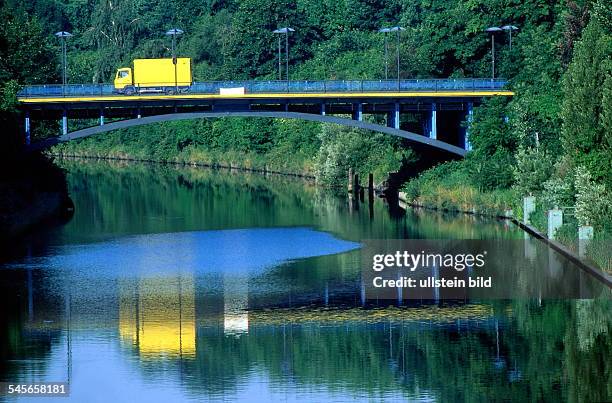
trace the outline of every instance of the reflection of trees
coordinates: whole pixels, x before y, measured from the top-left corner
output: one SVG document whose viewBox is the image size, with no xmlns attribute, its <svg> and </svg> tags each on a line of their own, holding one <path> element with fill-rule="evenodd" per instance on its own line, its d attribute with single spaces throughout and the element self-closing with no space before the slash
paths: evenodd
<svg viewBox="0 0 612 403">
<path fill-rule="evenodd" d="M 573 305 L 572 326 L 568 326 L 563 342 L 565 346 L 565 362 L 568 376 L 579 381 L 571 384 L 569 391 L 569 401 L 612 401 L 612 365 L 611 361 L 612 353 L 612 300 L 607 297 L 595 300 L 579 300 Z"/>
<path fill-rule="evenodd" d="M 65 325 L 65 318 L 64 313 L 65 302 L 61 296 L 37 292 L 47 280 L 39 271 L 0 271 L 0 381 L 20 382 L 37 380 L 41 374 L 45 373 L 53 348 L 64 341 L 62 330 Z"/>
<path fill-rule="evenodd" d="M 291 314 L 281 314 L 268 323 L 260 322 L 256 312 L 249 314 L 249 333 L 238 337 L 225 337 L 217 326 L 199 327 L 197 360 L 189 369 L 195 380 L 189 385 L 194 391 L 212 393 L 232 391 L 236 384 L 232 380 L 245 378 L 256 368 L 265 370 L 275 384 L 294 383 L 305 387 L 324 386 L 334 390 L 348 389 L 357 393 L 374 396 L 381 391 L 392 391 L 409 397 L 425 392 L 443 401 L 486 400 L 496 401 L 511 398 L 515 401 L 544 400 L 565 401 L 570 390 L 580 385 L 580 390 L 592 390 L 588 395 L 605 400 L 605 381 L 601 374 L 609 374 L 609 363 L 605 363 L 605 353 L 609 352 L 610 340 L 600 336 L 595 347 L 603 357 L 592 354 L 570 357 L 564 352 L 564 336 L 573 326 L 566 316 L 573 308 L 571 303 L 562 302 L 541 305 L 498 303 L 496 310 L 512 315 L 497 325 L 496 319 L 431 320 L 385 320 L 384 315 L 376 321 L 328 320 L 321 323 L 314 314 L 311 321 L 292 320 Z M 604 370 L 598 377 L 584 377 L 585 371 Z M 579 371 L 567 371 L 572 365 L 581 367 Z M 295 313 L 300 319 L 308 314 L 299 311 Z M 565 349 L 577 347 L 576 341 Z"/>
<path fill-rule="evenodd" d="M 308 201 L 313 189 L 303 182 L 279 177 L 270 178 L 260 175 L 237 174 L 229 171 L 218 172 L 204 169 L 177 169 L 162 166 L 130 165 L 119 169 L 105 163 L 75 164 L 65 161 L 70 170 L 69 180 L 76 207 L 75 218 L 71 223 L 69 236 L 77 238 L 80 242 L 91 233 L 108 234 L 142 233 L 184 231 L 200 229 L 219 229 L 276 226 L 311 225 L 313 214 Z"/>
<path fill-rule="evenodd" d="M 134 164 L 111 164 L 104 162 L 75 163 L 64 159 L 61 164 L 70 170 L 69 180 L 76 206 L 75 217 L 70 228 L 70 236 L 78 237 L 79 241 L 91 233 L 140 233 L 182 231 L 197 229 L 220 229 L 262 226 L 287 226 L 304 225 L 315 226 L 349 240 L 388 238 L 464 238 L 471 239 L 516 237 L 518 232 L 514 229 L 472 216 L 431 214 L 417 211 L 409 211 L 401 218 L 390 217 L 387 206 L 377 199 L 371 215 L 366 201 L 351 209 L 344 196 L 314 186 L 308 182 L 281 176 L 268 176 L 223 170 L 176 168 L 169 166 Z"/>
<path fill-rule="evenodd" d="M 238 335 L 225 332 L 225 301 L 222 295 L 199 301 L 195 357 L 184 361 L 179 369 L 184 385 L 194 393 L 216 396 L 230 394 L 254 373 L 265 373 L 271 383 L 280 387 L 324 387 L 332 391 L 350 391 L 361 395 L 376 396 L 384 390 L 407 397 L 428 396 L 444 401 L 505 400 L 510 397 L 515 401 L 544 400 L 609 400 L 609 386 L 611 340 L 610 302 L 604 300 L 574 303 L 568 301 L 546 302 L 497 302 L 491 305 L 471 305 L 440 307 L 364 309 L 324 309 L 308 308 L 248 312 L 248 331 Z M 160 369 L 149 364 L 142 371 L 155 373 Z"/>
<path fill-rule="evenodd" d="M 512 303 L 512 314 L 515 318 L 525 351 L 523 355 L 526 379 L 533 379 L 533 385 L 543 392 L 536 394 L 538 400 L 548 400 L 549 396 L 545 392 L 551 385 L 563 393 L 563 400 L 576 401 L 609 401 L 612 397 L 612 363 L 609 359 L 612 355 L 612 339 L 610 335 L 612 331 L 612 305 L 609 298 L 580 301 L 550 301 L 540 304 L 534 302 L 516 301 Z"/>
</svg>

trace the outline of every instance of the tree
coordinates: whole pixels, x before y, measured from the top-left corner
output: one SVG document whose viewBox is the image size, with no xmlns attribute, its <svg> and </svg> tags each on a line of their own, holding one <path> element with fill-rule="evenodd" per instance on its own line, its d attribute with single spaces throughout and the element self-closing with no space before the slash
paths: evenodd
<svg viewBox="0 0 612 403">
<path fill-rule="evenodd" d="M 36 84 L 53 81 L 54 77 L 55 52 L 49 41 L 49 36 L 44 33 L 41 25 L 36 18 L 32 18 L 26 11 L 11 9 L 5 5 L 0 10 L 0 18 L 3 22 L 0 26 L 0 124 L 7 135 L 2 140 L 1 152 L 9 155 L 21 143 L 18 118 L 16 95 L 21 85 L 28 84 Z"/>
<path fill-rule="evenodd" d="M 514 178 L 515 186 L 521 195 L 526 195 L 541 191 L 544 183 L 551 175 L 553 171 L 553 157 L 544 150 L 540 150 L 536 148 L 529 148 L 519 147 L 516 157 L 516 165 L 514 169 Z"/>
<path fill-rule="evenodd" d="M 91 25 L 86 34 L 91 44 L 95 45 L 97 51 L 98 59 L 94 69 L 94 82 L 105 82 L 110 78 L 119 63 L 129 63 L 130 55 L 137 42 L 137 34 L 144 29 L 143 9 L 146 5 L 137 0 L 118 0 L 112 1 L 100 0 L 94 9 L 91 18 Z"/>
<path fill-rule="evenodd" d="M 231 78 L 252 78 L 267 74 L 274 75 L 276 70 L 275 65 L 277 59 L 275 46 L 277 38 L 271 31 L 284 26 L 291 26 L 297 31 L 288 37 L 291 44 L 291 59 L 295 59 L 296 51 L 294 45 L 296 38 L 304 35 L 296 24 L 297 20 L 296 6 L 294 2 L 286 0 L 271 3 L 263 0 L 246 0 L 241 2 L 239 7 L 233 17 L 227 53 L 229 74 Z"/>
<path fill-rule="evenodd" d="M 14 80 L 21 84 L 41 84 L 53 79 L 54 75 L 56 53 L 50 43 L 52 37 L 43 31 L 42 27 L 37 18 L 29 16 L 25 11 L 11 10 L 5 6 L 0 9 L 0 17 L 3 22 L 0 26 L 0 83 L 5 83 L 10 80 Z"/>
<path fill-rule="evenodd" d="M 513 167 L 515 160 L 514 154 L 518 144 L 516 133 L 511 130 L 507 122 L 506 113 L 506 100 L 492 99 L 474 110 L 474 119 L 470 129 L 470 140 L 473 146 L 473 151 L 468 156 L 468 162 L 474 183 L 482 190 L 487 190 L 510 187 L 513 181 Z"/>
<path fill-rule="evenodd" d="M 575 45 L 574 56 L 564 79 L 565 95 L 562 114 L 563 118 L 562 137 L 564 149 L 576 165 L 584 165 L 596 180 L 603 180 L 608 183 L 612 183 L 612 160 L 610 156 L 612 152 L 612 133 L 608 129 L 610 112 L 612 107 L 609 95 L 612 84 L 612 38 L 609 20 L 605 19 L 603 15 L 595 14 L 584 31 L 580 41 Z"/>
</svg>

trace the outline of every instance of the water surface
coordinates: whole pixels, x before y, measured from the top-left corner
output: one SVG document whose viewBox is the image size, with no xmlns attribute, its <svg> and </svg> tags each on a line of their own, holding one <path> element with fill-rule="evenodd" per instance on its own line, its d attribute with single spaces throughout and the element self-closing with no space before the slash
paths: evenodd
<svg viewBox="0 0 612 403">
<path fill-rule="evenodd" d="M 72 401 L 288 401 L 432 401 L 559 400 L 603 401 L 612 399 L 610 371 L 612 317 L 606 292 L 597 300 L 568 300 L 524 299 L 491 301 L 471 299 L 449 303 L 426 301 L 397 306 L 390 302 L 364 301 L 360 281 L 360 244 L 363 239 L 408 238 L 447 239 L 523 239 L 523 234 L 508 223 L 480 218 L 391 209 L 378 199 L 372 206 L 323 191 L 304 181 L 281 177 L 139 165 L 116 166 L 100 163 L 67 162 L 71 193 L 76 206 L 75 216 L 65 225 L 42 232 L 6 249 L 0 268 L 0 382 L 70 381 Z M 510 287 L 567 287 L 567 277 L 582 287 L 599 290 L 597 282 L 558 256 L 555 271 L 541 270 L 552 252 L 537 246 L 529 266 L 509 265 L 504 277 Z"/>
</svg>

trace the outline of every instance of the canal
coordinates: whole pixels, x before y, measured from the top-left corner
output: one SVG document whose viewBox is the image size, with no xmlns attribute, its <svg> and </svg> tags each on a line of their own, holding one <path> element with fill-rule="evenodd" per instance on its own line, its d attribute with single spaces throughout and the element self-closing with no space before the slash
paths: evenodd
<svg viewBox="0 0 612 403">
<path fill-rule="evenodd" d="M 412 301 L 406 304 L 364 300 L 361 284 L 361 241 L 367 239 L 503 239 L 523 241 L 525 234 L 508 222 L 463 215 L 392 209 L 381 201 L 359 203 L 316 187 L 308 181 L 287 177 L 151 165 L 64 161 L 76 214 L 67 223 L 42 230 L 15 245 L 4 245 L 0 267 L 0 382 L 70 382 L 70 401 L 88 401 L 294 401 L 494 401 L 512 398 L 517 401 L 608 401 L 611 391 L 612 318 L 609 290 L 558 255 L 555 271 L 540 262 L 552 254 L 541 245 L 534 246 L 527 264 L 505 265 L 503 277 L 509 287 L 540 288 L 549 295 L 558 288 L 581 287 L 600 297 L 593 299 L 544 298 L 484 299 L 469 298 L 462 301 Z"/>
</svg>

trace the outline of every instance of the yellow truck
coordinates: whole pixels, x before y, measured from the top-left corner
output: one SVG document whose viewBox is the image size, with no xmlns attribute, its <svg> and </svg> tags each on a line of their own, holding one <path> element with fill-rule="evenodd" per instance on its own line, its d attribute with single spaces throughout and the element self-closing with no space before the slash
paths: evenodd
<svg viewBox="0 0 612 403">
<path fill-rule="evenodd" d="M 188 92 L 192 84 L 191 58 L 164 58 L 162 59 L 135 59 L 133 62 L 133 69 L 129 67 L 118 69 L 114 80 L 114 89 L 116 93 L 131 95 L 138 93 L 165 93 L 169 95 L 180 93 Z"/>
</svg>

